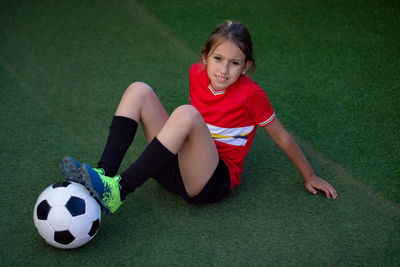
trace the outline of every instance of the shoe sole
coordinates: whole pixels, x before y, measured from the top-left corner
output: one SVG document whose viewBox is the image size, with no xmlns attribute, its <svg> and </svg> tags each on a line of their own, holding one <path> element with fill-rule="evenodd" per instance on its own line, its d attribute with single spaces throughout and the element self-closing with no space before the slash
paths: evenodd
<svg viewBox="0 0 400 267">
<path fill-rule="evenodd" d="M 78 183 L 84 185 L 85 183 L 80 174 L 80 167 L 79 169 L 71 158 L 67 156 L 67 157 L 62 158 L 60 162 L 60 169 L 62 174 L 67 181 L 70 181 Z"/>
<path fill-rule="evenodd" d="M 91 194 L 97 201 L 100 205 L 102 210 L 106 212 L 107 214 L 111 214 L 111 212 L 109 208 L 101 199 L 99 195 L 96 190 L 94 190 L 90 176 L 88 170 L 87 170 L 85 165 L 83 164 L 80 169 L 79 171 L 80 175 L 78 175 L 82 178 L 83 184 L 89 191 Z"/>
</svg>

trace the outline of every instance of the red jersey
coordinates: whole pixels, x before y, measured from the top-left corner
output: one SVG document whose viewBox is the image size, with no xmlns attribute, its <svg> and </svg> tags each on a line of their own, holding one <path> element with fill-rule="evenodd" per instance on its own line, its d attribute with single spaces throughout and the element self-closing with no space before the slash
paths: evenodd
<svg viewBox="0 0 400 267">
<path fill-rule="evenodd" d="M 190 80 L 190 96 L 191 104 L 198 109 L 206 123 L 215 142 L 220 157 L 226 164 L 230 170 L 231 184 L 231 190 L 241 182 L 240 176 L 243 170 L 244 159 L 248 152 L 254 139 L 257 125 L 264 126 L 275 120 L 275 114 L 264 91 L 246 75 L 242 75 L 235 83 L 225 90 L 215 90 L 211 85 L 207 73 L 205 64 L 201 63 L 196 63 L 191 68 L 189 76 Z"/>
</svg>

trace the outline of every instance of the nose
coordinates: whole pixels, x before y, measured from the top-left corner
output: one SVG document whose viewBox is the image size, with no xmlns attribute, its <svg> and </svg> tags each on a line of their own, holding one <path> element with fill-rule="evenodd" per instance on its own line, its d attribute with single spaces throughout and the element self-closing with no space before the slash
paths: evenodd
<svg viewBox="0 0 400 267">
<path fill-rule="evenodd" d="M 221 69 L 220 69 L 222 74 L 228 74 L 229 70 L 229 67 L 228 62 L 227 64 L 226 62 L 222 64 Z"/>
</svg>

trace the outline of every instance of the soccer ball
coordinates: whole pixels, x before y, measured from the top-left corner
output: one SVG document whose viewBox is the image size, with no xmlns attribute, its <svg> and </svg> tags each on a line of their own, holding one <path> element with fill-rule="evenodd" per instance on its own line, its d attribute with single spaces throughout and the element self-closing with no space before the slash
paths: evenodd
<svg viewBox="0 0 400 267">
<path fill-rule="evenodd" d="M 35 205 L 33 215 L 34 223 L 39 233 L 45 240 L 49 244 L 57 248 L 70 249 L 79 247 L 90 241 L 97 234 L 101 219 L 101 211 L 99 205 L 86 188 L 82 185 L 74 182 L 66 181 L 54 184 L 45 189 L 39 196 Z"/>
</svg>

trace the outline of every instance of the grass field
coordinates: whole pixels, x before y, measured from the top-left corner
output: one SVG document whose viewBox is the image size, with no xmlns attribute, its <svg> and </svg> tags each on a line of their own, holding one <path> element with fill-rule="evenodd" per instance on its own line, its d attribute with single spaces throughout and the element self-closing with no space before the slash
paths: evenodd
<svg viewBox="0 0 400 267">
<path fill-rule="evenodd" d="M 125 265 L 236 266 L 399 266 L 400 258 L 400 100 L 400 5 L 398 1 L 288 1 L 226 1 L 133 0 L 119 1 L 0 1 L 0 108 L 1 144 L 0 171 L 2 183 L 0 229 L 0 266 L 82 266 Z M 211 30 L 226 19 L 241 20 L 248 26 L 253 38 L 257 68 L 252 77 L 265 89 L 280 120 L 293 135 L 319 175 L 333 184 L 339 192 L 339 199 L 329 201 L 321 194 L 313 196 L 306 192 L 300 175 L 285 156 L 262 131 L 258 131 L 255 142 L 246 160 L 242 184 L 225 200 L 213 205 L 193 206 L 166 191 L 151 179 L 131 195 L 115 216 L 104 216 L 97 236 L 87 245 L 72 251 L 58 250 L 47 245 L 37 233 L 32 220 L 33 207 L 40 192 L 49 185 L 62 179 L 57 162 L 66 154 L 93 164 L 97 162 L 108 133 L 108 127 L 123 91 L 133 81 L 146 81 L 153 87 L 169 112 L 181 104 L 188 103 L 188 71 L 192 63 L 199 60 L 201 47 Z M 138 134 L 121 167 L 127 167 L 139 154 L 145 146 L 144 134 Z"/>
</svg>

